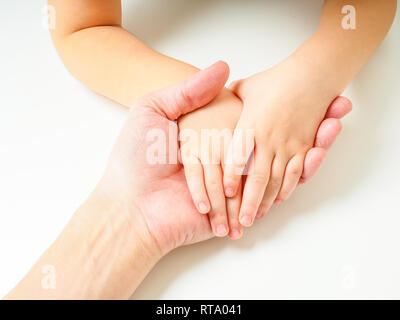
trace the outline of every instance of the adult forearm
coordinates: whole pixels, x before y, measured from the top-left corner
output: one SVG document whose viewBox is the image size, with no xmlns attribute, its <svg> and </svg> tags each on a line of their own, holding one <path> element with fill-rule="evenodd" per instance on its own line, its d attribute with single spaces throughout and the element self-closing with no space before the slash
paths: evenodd
<svg viewBox="0 0 400 320">
<path fill-rule="evenodd" d="M 106 197 L 96 192 L 75 214 L 67 226 L 58 238 L 39 260 L 25 277 L 9 294 L 5 299 L 125 299 L 129 297 L 161 256 L 157 248 L 151 241 L 146 232 L 146 227 L 139 218 L 133 220 L 128 215 L 137 214 L 134 208 L 127 208 L 108 201 Z"/>
</svg>

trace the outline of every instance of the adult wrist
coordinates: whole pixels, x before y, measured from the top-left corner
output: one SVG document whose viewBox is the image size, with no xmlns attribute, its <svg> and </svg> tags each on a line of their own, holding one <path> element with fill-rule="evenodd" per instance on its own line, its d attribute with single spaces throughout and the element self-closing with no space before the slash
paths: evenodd
<svg viewBox="0 0 400 320">
<path fill-rule="evenodd" d="M 148 273 L 161 257 L 161 253 L 151 238 L 147 236 L 147 231 L 141 221 L 134 216 L 139 213 L 119 201 L 114 201 L 108 197 L 97 188 L 88 199 L 74 215 L 70 222 L 57 240 L 45 254 L 46 265 L 53 265 L 57 273 L 57 298 L 92 299 L 124 299 L 130 296 Z"/>
</svg>

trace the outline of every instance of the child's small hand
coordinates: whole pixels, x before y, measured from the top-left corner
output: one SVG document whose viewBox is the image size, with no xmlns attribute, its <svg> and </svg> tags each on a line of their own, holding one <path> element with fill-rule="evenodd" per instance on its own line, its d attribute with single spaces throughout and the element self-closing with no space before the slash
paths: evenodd
<svg viewBox="0 0 400 320">
<path fill-rule="evenodd" d="M 275 201 L 279 202 L 287 199 L 298 183 L 303 171 L 304 160 L 308 150 L 312 149 L 318 128 L 330 104 L 338 94 L 326 86 L 326 79 L 321 79 L 317 71 L 307 67 L 306 63 L 298 63 L 294 58 L 290 58 L 280 64 L 266 71 L 232 84 L 231 88 L 244 103 L 244 108 L 236 128 L 232 142 L 227 155 L 224 182 L 225 193 L 227 197 L 234 196 L 241 180 L 241 175 L 253 150 L 254 154 L 250 162 L 249 172 L 244 188 L 239 220 L 243 226 L 250 226 L 256 217 L 263 217 Z M 243 147 L 243 137 L 250 131 L 254 131 L 254 149 Z"/>
<path fill-rule="evenodd" d="M 221 237 L 228 235 L 233 239 L 237 239 L 241 237 L 243 230 L 239 220 L 239 213 L 241 197 L 241 191 L 232 198 L 225 198 L 223 183 L 223 168 L 224 152 L 227 148 L 232 137 L 233 132 L 242 109 L 242 102 L 230 90 L 224 89 L 217 98 L 205 107 L 197 110 L 179 119 L 178 123 L 180 133 L 182 162 L 184 166 L 186 179 L 195 205 L 200 213 L 209 214 L 210 224 L 215 235 Z M 218 141 L 208 138 L 208 134 L 219 134 L 223 133 L 229 136 L 225 146 L 223 138 L 217 139 L 221 145 L 213 144 Z"/>
</svg>

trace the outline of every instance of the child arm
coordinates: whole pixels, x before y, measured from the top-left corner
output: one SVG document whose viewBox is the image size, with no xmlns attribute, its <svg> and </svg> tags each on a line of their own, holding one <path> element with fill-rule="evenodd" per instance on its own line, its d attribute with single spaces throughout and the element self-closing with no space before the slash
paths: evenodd
<svg viewBox="0 0 400 320">
<path fill-rule="evenodd" d="M 297 50 L 296 55 L 320 70 L 326 74 L 332 82 L 328 84 L 338 92 L 341 92 L 356 75 L 376 50 L 385 37 L 393 22 L 396 12 L 397 4 L 397 0 L 387 0 L 383 1 L 367 0 L 326 0 L 321 13 L 320 25 L 316 33 Z"/>
<path fill-rule="evenodd" d="M 151 49 L 131 33 L 122 28 L 121 0 L 49 0 L 49 4 L 55 8 L 56 16 L 56 27 L 51 33 L 54 44 L 64 64 L 72 75 L 92 90 L 126 106 L 130 106 L 138 97 L 181 80 L 195 73 L 199 70 L 191 65 L 163 55 Z"/>
<path fill-rule="evenodd" d="M 368 0 L 326 0 L 322 11 L 320 26 L 313 36 L 290 56 L 276 66 L 235 83 L 232 88 L 244 103 L 244 108 L 236 128 L 238 133 L 254 129 L 255 155 L 251 172 L 248 176 L 244 188 L 240 216 L 243 225 L 248 226 L 252 224 L 256 215 L 263 217 L 275 201 L 286 200 L 298 183 L 304 163 L 305 155 L 313 145 L 318 126 L 327 110 L 330 102 L 344 90 L 377 48 L 389 30 L 395 16 L 397 0 L 382 1 Z M 241 156 L 242 146 L 239 133 L 234 137 L 227 157 L 228 161 L 224 173 L 224 186 L 227 196 L 234 196 L 241 181 L 240 173 L 244 168 L 252 150 L 245 156 Z M 355 19 L 355 28 L 347 28 L 346 13 L 356 13 L 351 19 Z"/>
<path fill-rule="evenodd" d="M 191 65 L 163 55 L 151 49 L 131 33 L 123 29 L 121 25 L 121 0 L 50 0 L 49 4 L 56 8 L 56 29 L 51 31 L 54 44 L 63 62 L 71 74 L 84 84 L 93 90 L 125 106 L 131 106 L 136 99 L 148 93 L 175 83 L 199 71 L 199 69 Z M 217 225 L 223 225 L 225 230 L 220 236 L 227 235 L 228 228 L 227 212 L 230 218 L 230 227 L 240 228 L 237 218 L 239 208 L 238 205 L 227 205 L 222 186 L 222 170 L 219 163 L 212 168 L 221 175 L 219 180 L 214 174 L 207 175 L 216 182 L 213 183 L 212 198 L 208 199 L 206 190 L 203 186 L 203 178 L 193 174 L 188 177 L 189 187 L 194 195 L 194 202 L 197 207 L 201 204 L 202 209 L 210 213 L 210 220 L 215 234 Z M 179 123 L 179 130 L 190 129 L 200 132 L 201 128 L 228 128 L 233 129 L 241 111 L 242 103 L 230 90 L 224 88 L 219 96 L 205 107 L 185 116 Z M 185 143 L 187 149 L 197 149 L 197 144 Z M 186 173 L 195 171 L 189 165 L 184 161 Z M 239 197 L 234 198 L 227 201 L 236 204 Z M 217 150 L 218 156 L 223 150 Z"/>
</svg>

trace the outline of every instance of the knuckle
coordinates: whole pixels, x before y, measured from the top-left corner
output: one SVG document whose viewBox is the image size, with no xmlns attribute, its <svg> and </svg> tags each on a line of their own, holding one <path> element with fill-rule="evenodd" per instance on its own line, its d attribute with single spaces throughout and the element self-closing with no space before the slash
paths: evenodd
<svg viewBox="0 0 400 320">
<path fill-rule="evenodd" d="M 188 94 L 187 88 L 185 85 L 179 92 L 180 97 L 184 104 L 192 106 L 194 103 L 192 96 L 193 95 Z"/>
<path fill-rule="evenodd" d="M 234 169 L 244 169 L 245 165 L 246 166 L 248 159 L 243 157 L 238 156 L 233 160 L 235 161 L 231 164 L 236 168 Z"/>
<path fill-rule="evenodd" d="M 240 221 L 239 223 L 237 220 L 229 220 L 228 222 L 230 230 L 235 229 L 240 229 L 241 227 Z"/>
<path fill-rule="evenodd" d="M 239 208 L 237 208 L 233 209 L 228 207 L 227 212 L 227 216 L 228 214 L 229 220 L 232 222 L 236 222 L 234 221 L 238 222 L 239 210 Z"/>
<path fill-rule="evenodd" d="M 294 166 L 296 167 L 292 167 L 288 169 L 288 174 L 292 176 L 295 176 L 296 177 L 301 175 L 303 170 L 302 171 L 302 167 L 298 166 Z"/>
<path fill-rule="evenodd" d="M 148 106 L 152 107 L 154 109 L 162 112 L 161 106 L 162 106 L 166 105 L 164 101 L 160 96 L 156 95 L 149 95 L 143 98 L 143 103 Z"/>
<path fill-rule="evenodd" d="M 207 188 L 211 191 L 215 192 L 219 190 L 222 184 L 222 182 L 217 179 L 213 178 L 210 178 L 207 183 Z"/>
<path fill-rule="evenodd" d="M 289 191 L 286 190 L 280 193 L 278 198 L 280 199 L 278 200 L 285 201 L 289 198 Z"/>
<path fill-rule="evenodd" d="M 308 149 L 312 147 L 312 142 L 311 144 L 308 140 L 307 142 L 308 139 L 302 139 L 297 142 L 297 150 L 299 150 L 303 153 L 305 153 Z"/>
<path fill-rule="evenodd" d="M 212 224 L 223 223 L 227 222 L 226 221 L 226 213 L 224 209 L 221 205 L 214 205 L 213 210 L 212 209 L 209 213 L 209 217 L 211 221 Z"/>
<path fill-rule="evenodd" d="M 235 180 L 239 180 L 240 176 L 244 175 L 245 173 L 246 166 L 235 166 L 233 169 L 233 170 L 230 176 Z"/>
<path fill-rule="evenodd" d="M 265 212 L 268 211 L 272 204 L 275 198 L 275 196 L 271 195 L 265 195 L 263 199 L 261 204 L 260 207 L 264 213 Z"/>
<path fill-rule="evenodd" d="M 286 154 L 289 155 L 295 155 L 301 153 L 305 153 L 308 149 L 312 147 L 312 142 L 310 144 L 310 141 L 315 141 L 313 140 L 315 139 L 308 141 L 310 139 L 304 138 L 298 138 L 300 139 L 296 139 L 288 141 L 285 145 L 286 145 Z"/>
<path fill-rule="evenodd" d="M 257 207 L 254 203 L 245 203 L 243 206 L 243 210 L 245 214 L 245 215 L 254 216 L 255 216 L 255 214 L 258 208 Z"/>
<path fill-rule="evenodd" d="M 291 189 L 287 187 L 283 187 L 279 192 L 279 193 L 276 198 L 280 200 L 286 200 L 289 194 L 290 190 Z"/>
<path fill-rule="evenodd" d="M 239 170 L 234 167 L 232 168 L 226 169 L 224 175 L 225 181 L 228 181 L 233 183 L 237 183 L 240 179 L 240 178 L 243 174 L 243 170 Z"/>
<path fill-rule="evenodd" d="M 229 210 L 228 209 L 227 214 L 228 218 L 231 224 L 236 224 L 238 223 L 239 211 L 233 213 Z"/>
<path fill-rule="evenodd" d="M 271 134 L 268 130 L 267 132 L 263 132 L 262 134 L 258 134 L 257 137 L 257 141 L 258 145 L 263 146 L 267 146 L 271 143 L 272 137 L 272 132 Z"/>
<path fill-rule="evenodd" d="M 275 190 L 279 188 L 280 188 L 281 184 L 281 179 L 277 177 L 272 177 L 269 182 L 269 187 L 270 189 Z"/>
<path fill-rule="evenodd" d="M 235 173 L 239 171 L 241 172 L 244 170 L 247 163 L 247 159 L 242 158 L 244 157 L 234 156 L 233 159 L 228 158 L 226 161 L 227 166 L 232 169 Z"/>
<path fill-rule="evenodd" d="M 267 205 L 262 205 L 264 206 L 260 206 L 259 211 L 258 209 L 259 215 L 260 217 L 264 217 L 269 209 Z"/>
<path fill-rule="evenodd" d="M 267 175 L 259 173 L 255 173 L 251 175 L 250 174 L 249 179 L 251 179 L 252 183 L 259 185 L 262 185 L 266 183 L 267 179 Z"/>
<path fill-rule="evenodd" d="M 186 176 L 190 178 L 198 178 L 200 175 L 199 168 L 197 166 L 193 165 L 186 165 L 185 168 Z"/>
</svg>

